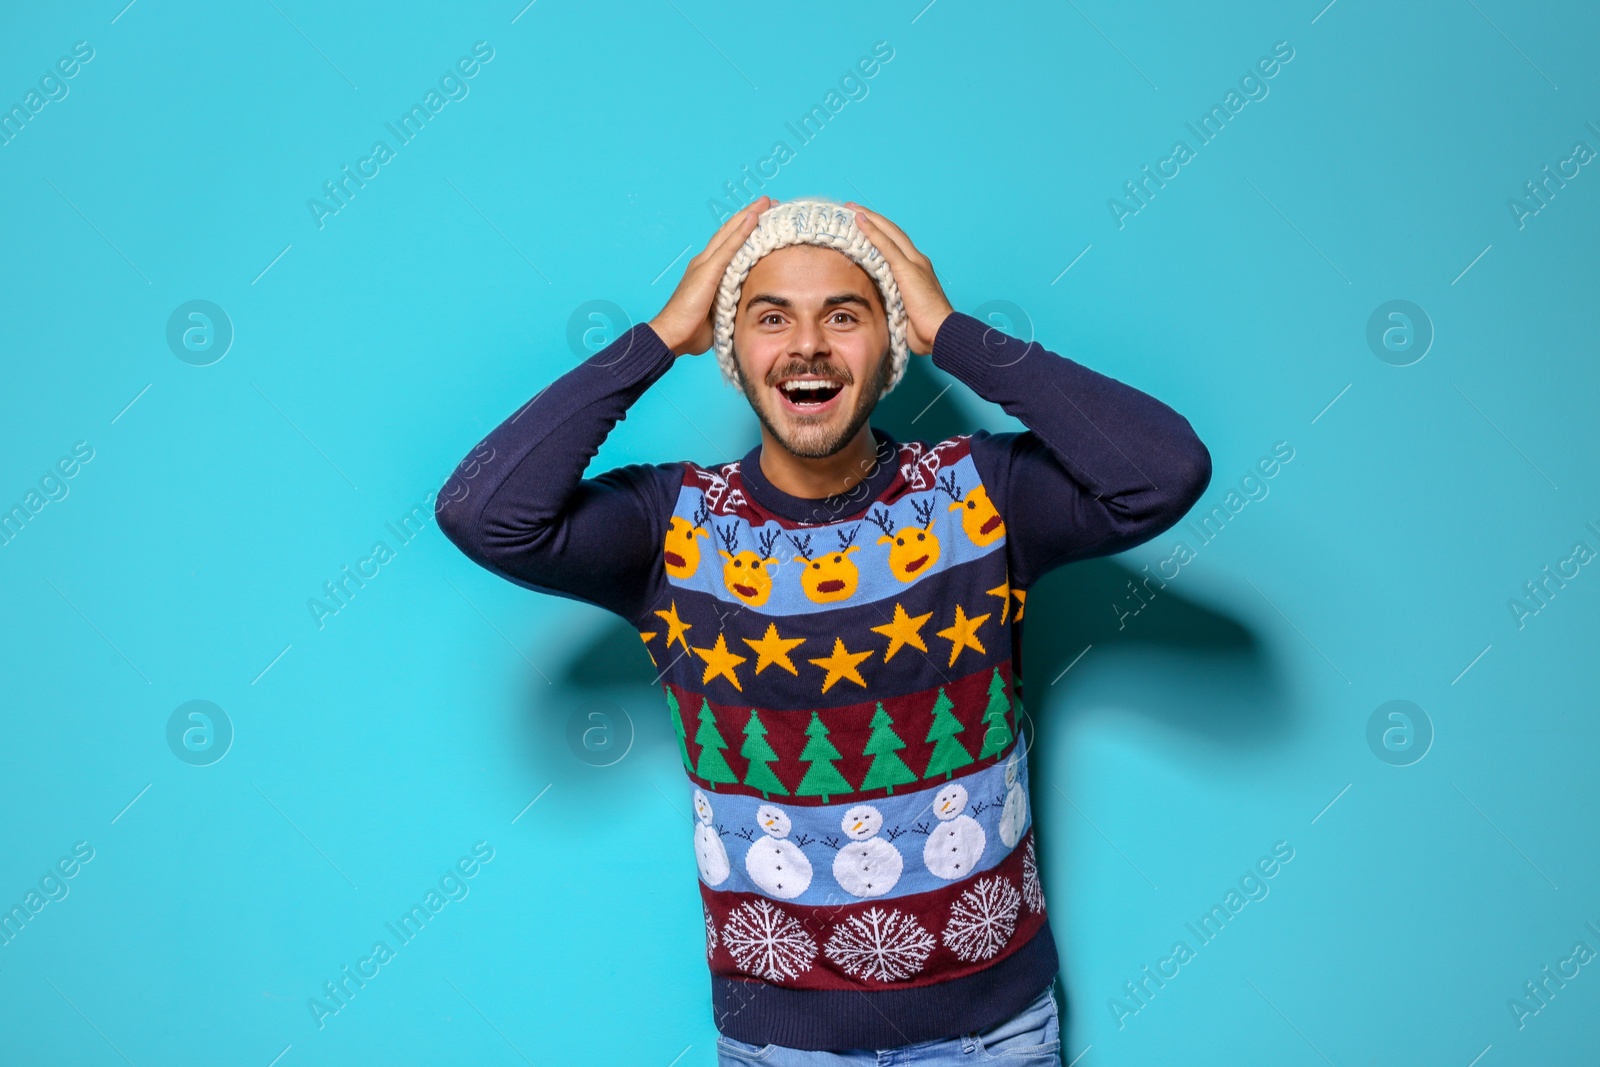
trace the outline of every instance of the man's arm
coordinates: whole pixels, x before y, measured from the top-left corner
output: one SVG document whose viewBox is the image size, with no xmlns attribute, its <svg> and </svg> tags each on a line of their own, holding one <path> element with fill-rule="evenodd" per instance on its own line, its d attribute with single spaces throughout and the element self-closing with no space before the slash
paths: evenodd
<svg viewBox="0 0 1600 1067">
<path fill-rule="evenodd" d="M 435 514 L 441 530 L 464 554 L 490 571 L 530 589 L 594 604 L 632 621 L 648 609 L 665 533 L 665 517 L 672 507 L 671 488 L 681 480 L 682 464 L 627 465 L 584 480 L 582 474 L 614 426 L 640 396 L 672 367 L 676 356 L 648 324 L 639 324 L 614 340 L 612 344 L 558 378 L 489 434 L 457 468 L 436 499 Z"/>
<path fill-rule="evenodd" d="M 907 344 L 1027 425 L 1027 432 L 992 435 L 980 430 L 971 436 L 973 459 L 1005 523 L 1012 586 L 1026 589 L 1051 568 L 1074 560 L 1115 553 L 1150 539 L 1177 522 L 1210 483 L 1210 454 L 1181 415 L 1147 394 L 1030 343 L 1024 343 L 952 309 L 929 260 L 897 225 L 870 209 L 847 200 L 866 236 L 888 260 L 906 307 Z"/>
<path fill-rule="evenodd" d="M 992 434 L 979 430 L 972 437 L 973 458 L 1005 523 L 1013 586 L 1026 589 L 1049 570 L 1072 561 L 1117 553 L 1153 538 L 1175 524 L 1201 496 L 1211 480 L 1211 455 L 1183 416 L 1150 395 L 1032 343 L 1013 338 L 971 316 L 953 311 L 936 330 L 931 356 L 934 363 L 1028 426 L 1027 431 Z"/>
<path fill-rule="evenodd" d="M 633 622 L 650 609 L 665 577 L 663 554 L 666 526 L 682 478 L 683 464 L 627 465 L 586 481 L 580 477 L 611 430 L 643 392 L 669 370 L 677 356 L 704 352 L 714 341 L 712 308 L 723 273 L 772 200 L 764 195 L 721 224 L 703 251 L 690 259 L 683 278 L 658 316 L 633 328 L 546 388 L 497 428 L 460 464 L 435 503 L 440 528 L 466 555 L 493 572 L 529 588 L 601 606 Z"/>
</svg>

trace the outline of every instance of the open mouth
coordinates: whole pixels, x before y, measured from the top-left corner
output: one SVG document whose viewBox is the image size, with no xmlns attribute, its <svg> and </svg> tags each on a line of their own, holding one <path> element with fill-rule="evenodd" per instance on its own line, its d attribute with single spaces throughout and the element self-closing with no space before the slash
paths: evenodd
<svg viewBox="0 0 1600 1067">
<path fill-rule="evenodd" d="M 664 552 L 664 560 L 668 566 L 683 567 L 685 564 L 684 558 L 676 552 L 668 550 Z"/>
<path fill-rule="evenodd" d="M 842 393 L 843 383 L 837 380 L 795 378 L 782 381 L 778 387 L 778 391 L 791 406 L 799 410 L 819 410 L 825 408 Z"/>
<path fill-rule="evenodd" d="M 925 564 L 929 558 L 926 554 L 904 565 L 904 569 L 905 573 L 910 573 L 915 571 Z"/>
<path fill-rule="evenodd" d="M 828 579 L 817 584 L 817 591 L 820 593 L 830 593 L 839 591 L 843 589 L 846 583 L 841 579 Z"/>
<path fill-rule="evenodd" d="M 1000 524 L 1001 520 L 999 515 L 997 514 L 988 518 L 981 526 L 980 533 L 987 534 Z"/>
<path fill-rule="evenodd" d="M 758 593 L 754 587 L 738 583 L 732 585 L 735 592 L 744 597 L 753 597 Z"/>
</svg>

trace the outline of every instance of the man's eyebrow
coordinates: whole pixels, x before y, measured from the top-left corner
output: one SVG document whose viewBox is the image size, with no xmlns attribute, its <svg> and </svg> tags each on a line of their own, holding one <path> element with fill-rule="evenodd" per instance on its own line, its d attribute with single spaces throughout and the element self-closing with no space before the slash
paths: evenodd
<svg viewBox="0 0 1600 1067">
<path fill-rule="evenodd" d="M 844 304 L 857 304 L 870 311 L 873 306 L 867 299 L 852 293 L 847 293 L 828 296 L 823 302 L 824 307 L 832 307 Z M 791 301 L 781 296 L 770 294 L 757 294 L 748 299 L 745 306 L 747 311 L 758 303 L 766 303 L 791 310 L 793 306 Z"/>
</svg>

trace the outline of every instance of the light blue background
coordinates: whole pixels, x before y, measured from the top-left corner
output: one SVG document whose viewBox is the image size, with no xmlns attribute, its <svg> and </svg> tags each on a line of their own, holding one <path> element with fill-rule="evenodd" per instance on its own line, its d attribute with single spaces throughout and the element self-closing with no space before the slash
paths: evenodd
<svg viewBox="0 0 1600 1067">
<path fill-rule="evenodd" d="M 96 855 L 0 955 L 0 1036 L 6 1061 L 26 1064 L 713 1063 L 702 922 L 676 743 L 637 635 L 596 609 L 520 589 L 470 565 L 430 524 L 319 630 L 305 604 L 443 481 L 480 437 L 578 359 L 565 340 L 574 309 L 610 299 L 638 322 L 656 313 L 716 221 L 706 202 L 784 137 L 796 151 L 767 191 L 861 199 L 906 227 L 963 311 L 1014 307 L 1004 324 L 1160 397 L 1190 419 L 1215 459 L 1209 510 L 1280 440 L 1296 455 L 1124 630 L 1111 604 L 1183 534 L 1050 575 L 1027 601 L 1027 707 L 1039 726 L 1032 777 L 1044 877 L 1070 1005 L 1063 1046 L 1079 1063 L 1536 1064 L 1576 1062 L 1598 1037 L 1600 976 L 1590 964 L 1519 1030 L 1506 1002 L 1600 923 L 1594 694 L 1600 574 L 1588 566 L 1520 630 L 1506 603 L 1600 524 L 1594 410 L 1600 172 L 1590 164 L 1519 230 L 1506 201 L 1600 124 L 1599 15 L 1581 3 L 982 4 L 951 0 L 771 7 L 709 2 L 342 5 L 113 1 L 83 5 L 9 5 L 0 17 L 0 101 L 9 107 L 80 39 L 97 54 L 0 154 L 4 198 L 0 504 L 8 508 L 81 439 L 96 455 L 0 554 L 5 631 L 0 796 L 0 903 L 9 909 L 78 840 Z M 738 458 L 758 440 L 749 407 L 707 358 L 685 361 L 641 400 L 592 465 Z M 305 205 L 480 39 L 494 60 L 322 230 Z M 1296 58 L 1120 231 L 1105 203 L 1281 40 Z M 319 1031 L 306 1004 L 480 840 L 496 849 L 469 886 Z M 1281 839 L 1296 854 L 1217 938 L 1119 1029 L 1107 1004 Z M 1021 427 L 919 360 L 880 412 L 901 438 Z M 1438 334 L 1421 362 L 1392 367 L 1366 346 L 1368 316 L 1391 298 L 1424 307 Z M 221 362 L 196 368 L 167 349 L 168 316 L 194 298 L 224 307 L 237 334 Z M 220 763 L 191 767 L 167 747 L 167 718 L 192 698 L 220 704 L 237 733 Z M 1421 762 L 1396 768 L 1367 747 L 1373 709 L 1403 697 L 1426 710 L 1437 736 Z M 785 130 L 881 39 L 895 55 L 807 146 Z M 570 724 L 610 700 L 620 760 L 568 742 Z"/>
</svg>

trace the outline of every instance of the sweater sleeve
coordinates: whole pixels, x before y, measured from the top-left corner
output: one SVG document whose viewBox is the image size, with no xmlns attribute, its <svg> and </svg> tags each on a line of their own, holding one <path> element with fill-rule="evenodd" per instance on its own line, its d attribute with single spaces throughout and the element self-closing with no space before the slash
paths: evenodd
<svg viewBox="0 0 1600 1067">
<path fill-rule="evenodd" d="M 634 621 L 649 607 L 662 571 L 661 554 L 667 516 L 673 505 L 673 487 L 681 481 L 682 463 L 618 466 L 588 480 L 581 476 L 616 423 L 625 418 L 629 407 L 673 366 L 675 355 L 647 324 L 639 324 L 548 385 L 491 432 L 458 466 L 437 497 L 434 513 L 442 531 L 469 558 L 494 573 L 530 589 L 592 604 Z"/>
<path fill-rule="evenodd" d="M 938 327 L 932 361 L 1024 424 L 1027 431 L 992 434 L 980 429 L 971 436 L 972 457 L 1006 526 L 1009 563 L 1014 587 L 1028 588 L 1049 570 L 1072 561 L 1117 553 L 1149 540 L 1177 523 L 1205 491 L 1211 477 L 1211 455 L 1183 416 L 1150 395 L 1044 348 L 1038 342 L 1022 342 L 961 311 L 953 313 Z"/>
</svg>

